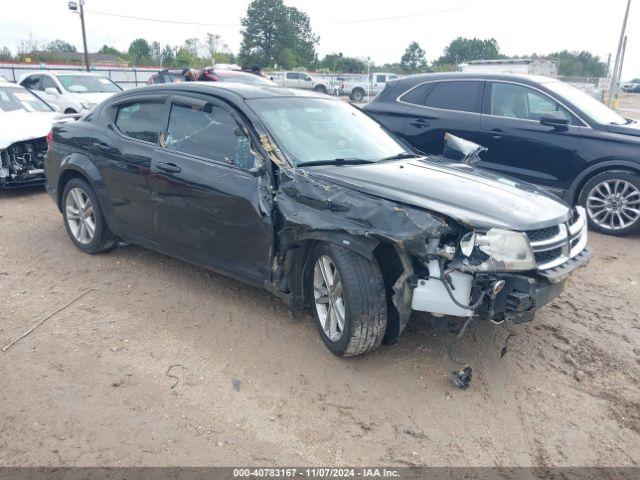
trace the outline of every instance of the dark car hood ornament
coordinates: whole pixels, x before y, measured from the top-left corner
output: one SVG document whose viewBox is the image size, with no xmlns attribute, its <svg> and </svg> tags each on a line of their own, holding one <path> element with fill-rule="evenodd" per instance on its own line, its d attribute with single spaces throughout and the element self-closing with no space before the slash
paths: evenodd
<svg viewBox="0 0 640 480">
<path fill-rule="evenodd" d="M 487 151 L 487 148 L 459 137 L 453 135 L 447 132 L 444 136 L 444 142 L 443 157 L 451 160 L 458 161 L 471 166 L 477 163 L 481 160 L 480 155 L 481 152 Z"/>
</svg>

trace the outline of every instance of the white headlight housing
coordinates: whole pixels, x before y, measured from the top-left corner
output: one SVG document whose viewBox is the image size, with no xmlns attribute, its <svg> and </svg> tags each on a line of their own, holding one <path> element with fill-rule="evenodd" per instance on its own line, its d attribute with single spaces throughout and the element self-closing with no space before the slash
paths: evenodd
<svg viewBox="0 0 640 480">
<path fill-rule="evenodd" d="M 528 239 L 524 233 L 493 228 L 485 233 L 470 232 L 461 239 L 460 244 L 461 251 L 466 258 L 465 269 L 472 271 L 484 272 L 501 271 L 521 271 L 532 270 L 536 268 L 535 258 Z"/>
</svg>

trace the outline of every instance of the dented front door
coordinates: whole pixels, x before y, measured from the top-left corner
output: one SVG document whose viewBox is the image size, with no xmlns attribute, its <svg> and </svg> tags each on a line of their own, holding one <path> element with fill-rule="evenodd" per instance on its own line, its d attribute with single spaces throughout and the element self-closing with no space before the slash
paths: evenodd
<svg viewBox="0 0 640 480">
<path fill-rule="evenodd" d="M 260 286 L 268 278 L 273 234 L 273 229 L 270 214 L 260 207 L 258 178 L 250 172 L 252 154 L 238 128 L 239 118 L 229 107 L 214 100 L 195 96 L 192 105 L 185 96 L 172 100 L 168 126 L 163 138 L 163 146 L 154 158 L 151 169 L 151 182 L 155 221 L 161 249 L 195 263 L 208 266 Z"/>
</svg>

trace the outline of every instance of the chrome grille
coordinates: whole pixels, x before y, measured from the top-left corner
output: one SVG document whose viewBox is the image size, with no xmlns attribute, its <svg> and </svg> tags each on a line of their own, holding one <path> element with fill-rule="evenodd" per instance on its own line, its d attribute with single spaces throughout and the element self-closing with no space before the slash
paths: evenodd
<svg viewBox="0 0 640 480">
<path fill-rule="evenodd" d="M 580 253 L 586 247 L 587 239 L 587 227 L 586 214 L 584 208 L 576 207 L 576 213 L 568 222 L 552 227 L 526 232 L 534 254 L 538 270 L 544 270 L 554 268 Z"/>
</svg>

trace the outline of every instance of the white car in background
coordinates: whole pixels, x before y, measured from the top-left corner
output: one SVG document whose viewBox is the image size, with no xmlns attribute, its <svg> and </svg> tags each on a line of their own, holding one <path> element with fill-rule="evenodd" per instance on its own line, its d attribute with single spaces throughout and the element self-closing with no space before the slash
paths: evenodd
<svg viewBox="0 0 640 480">
<path fill-rule="evenodd" d="M 25 75 L 19 83 L 26 88 L 35 92 L 48 103 L 56 106 L 62 113 L 86 113 L 99 103 L 122 90 L 122 88 L 106 77 L 95 73 L 73 72 L 39 72 Z"/>
<path fill-rule="evenodd" d="M 51 131 L 53 124 L 72 120 L 79 115 L 62 115 L 36 95 L 19 85 L 0 80 L 0 189 L 26 186 L 43 185 L 45 181 L 44 170 L 44 159 L 47 148 L 47 135 Z"/>
<path fill-rule="evenodd" d="M 282 72 L 272 72 L 267 74 L 268 77 L 279 86 L 287 88 L 293 88 L 311 90 L 321 93 L 327 93 L 331 91 L 331 83 L 322 78 L 315 77 L 304 71 L 284 71 Z"/>
</svg>

